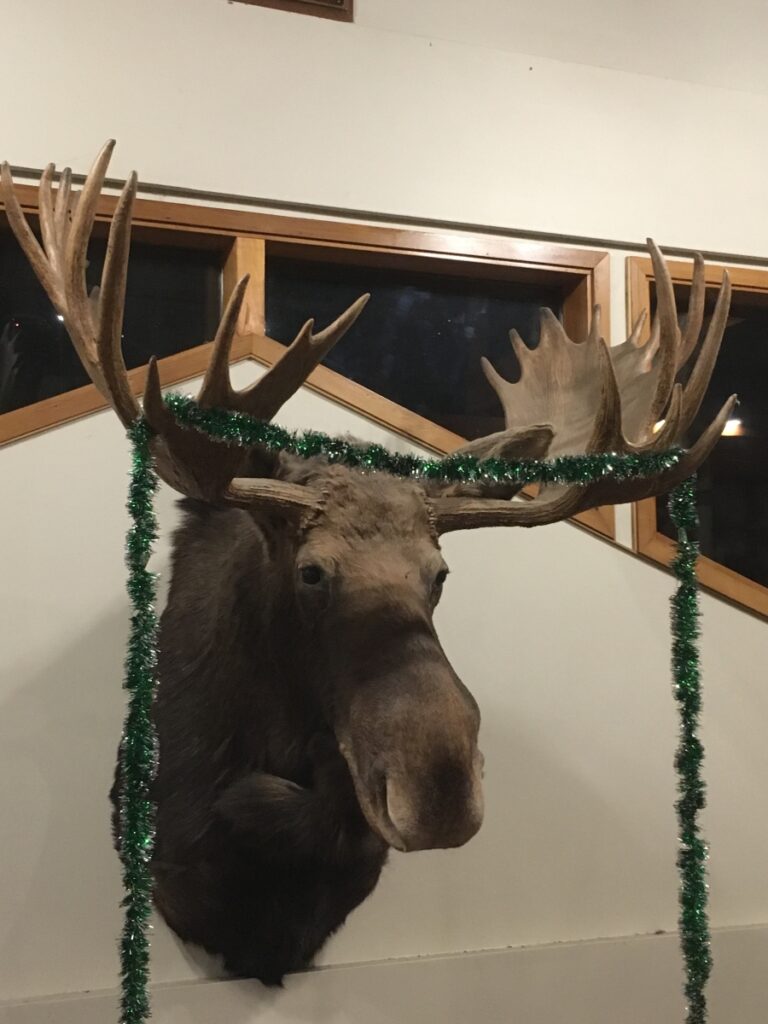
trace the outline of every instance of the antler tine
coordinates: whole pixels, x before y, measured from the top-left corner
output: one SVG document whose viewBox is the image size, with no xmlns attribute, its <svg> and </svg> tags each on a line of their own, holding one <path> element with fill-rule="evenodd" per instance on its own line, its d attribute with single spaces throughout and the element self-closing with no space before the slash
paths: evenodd
<svg viewBox="0 0 768 1024">
<path fill-rule="evenodd" d="M 585 343 L 593 347 L 597 355 L 601 384 L 598 410 L 595 416 L 592 434 L 586 448 L 587 452 L 611 451 L 619 448 L 623 440 L 621 417 L 621 398 L 618 384 L 606 343 L 596 334 Z"/>
<path fill-rule="evenodd" d="M 365 294 L 359 298 L 329 326 L 316 335 L 312 333 L 313 321 L 306 322 L 292 343 L 281 357 L 261 378 L 248 388 L 232 394 L 231 407 L 261 419 L 271 419 L 288 399 L 297 391 L 315 367 L 356 321 L 369 299 L 370 294 Z"/>
<path fill-rule="evenodd" d="M 510 428 L 509 414 L 510 410 L 510 401 L 514 396 L 513 386 L 500 375 L 493 365 L 486 357 L 481 356 L 481 367 L 484 374 L 497 396 L 504 412 L 506 428 Z M 517 342 L 524 345 L 516 331 L 509 334 L 516 354 L 518 354 Z"/>
<path fill-rule="evenodd" d="M 657 245 L 651 238 L 646 241 L 649 248 L 656 282 L 657 300 L 656 319 L 659 331 L 659 344 L 655 359 L 657 377 L 655 392 L 650 411 L 653 423 L 660 419 L 669 401 L 677 370 L 680 347 L 680 334 L 673 286 L 668 267 Z"/>
<path fill-rule="evenodd" d="M 238 282 L 229 298 L 225 311 L 220 321 L 214 341 L 212 354 L 198 398 L 199 404 L 205 408 L 231 408 L 238 396 L 231 386 L 229 374 L 229 363 L 231 347 L 250 276 L 246 274 Z"/>
<path fill-rule="evenodd" d="M 606 480 L 590 485 L 588 494 L 584 497 L 578 511 L 600 505 L 633 502 L 667 493 L 679 483 L 693 475 L 709 456 L 720 438 L 737 402 L 737 395 L 732 395 L 724 404 L 717 415 L 676 465 L 656 476 L 624 481 Z"/>
<path fill-rule="evenodd" d="M 53 272 L 47 256 L 37 240 L 28 223 L 15 192 L 9 164 L 5 161 L 0 168 L 0 183 L 2 190 L 2 196 L 10 226 L 35 273 L 57 310 L 64 306 L 60 285 Z"/>
<path fill-rule="evenodd" d="M 729 273 L 725 270 L 716 302 L 716 306 L 698 356 L 684 391 L 681 431 L 685 432 L 689 429 L 698 412 L 710 381 L 720 349 L 728 319 L 731 297 L 731 287 Z"/>
<path fill-rule="evenodd" d="M 695 349 L 700 335 L 704 317 L 706 288 L 705 283 L 705 267 L 703 259 L 700 253 L 695 253 L 694 258 L 691 288 L 685 327 L 682 337 L 682 342 L 678 362 L 678 369 L 685 365 Z"/>
<path fill-rule="evenodd" d="M 229 377 L 229 356 L 249 278 L 247 274 L 238 283 L 231 296 L 217 332 L 213 352 L 198 400 L 201 406 L 232 409 L 266 420 L 271 419 L 284 403 L 301 385 L 314 368 L 356 321 L 370 296 L 365 293 L 328 327 L 316 335 L 312 333 L 313 321 L 307 321 L 285 352 L 259 380 L 239 392 L 232 388 Z"/>
<path fill-rule="evenodd" d="M 668 409 L 662 425 L 655 435 L 642 449 L 649 451 L 661 451 L 675 444 L 676 439 L 682 434 L 681 423 L 683 408 L 683 389 L 681 384 L 677 383 L 674 386 Z"/>
<path fill-rule="evenodd" d="M 636 319 L 631 332 L 625 344 L 638 348 L 642 347 L 640 340 L 648 315 L 647 309 L 643 309 Z"/>
<path fill-rule="evenodd" d="M 602 338 L 601 327 L 601 307 L 599 304 L 595 304 L 593 308 L 592 317 L 588 336 L 588 340 L 592 342 L 597 342 Z"/>
<path fill-rule="evenodd" d="M 54 213 L 55 223 L 55 233 L 60 246 L 65 245 L 70 228 L 71 202 L 71 169 L 67 166 L 61 173 L 55 201 L 55 209 Z"/>
<path fill-rule="evenodd" d="M 40 226 L 43 243 L 53 274 L 57 276 L 61 275 L 61 252 L 55 218 L 52 184 L 55 168 L 54 163 L 49 163 L 43 171 L 39 184 L 39 208 Z"/>
<path fill-rule="evenodd" d="M 132 210 L 137 191 L 138 183 L 136 172 L 132 172 L 125 184 L 118 201 L 110 228 L 101 286 L 98 290 L 98 303 L 96 307 L 97 337 L 97 364 L 103 373 L 109 399 L 125 426 L 129 426 L 141 413 L 130 387 L 122 349 L 122 334 L 130 241 Z M 87 303 L 89 321 L 93 322 L 93 304 Z"/>
<path fill-rule="evenodd" d="M 63 272 L 64 291 L 67 307 L 65 315 L 67 325 L 90 350 L 89 354 L 92 359 L 95 353 L 92 341 L 97 333 L 85 282 L 87 248 L 95 217 L 96 207 L 102 188 L 110 158 L 115 144 L 114 140 L 109 140 L 102 148 L 85 180 L 73 217 L 63 256 L 64 263 Z"/>
</svg>

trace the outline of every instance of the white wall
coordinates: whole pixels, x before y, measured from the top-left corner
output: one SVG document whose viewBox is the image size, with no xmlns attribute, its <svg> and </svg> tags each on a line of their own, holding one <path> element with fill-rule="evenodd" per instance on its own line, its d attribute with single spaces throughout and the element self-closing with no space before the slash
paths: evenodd
<svg viewBox="0 0 768 1024">
<path fill-rule="evenodd" d="M 768 161 L 768 96 L 764 95 L 765 60 L 750 59 L 768 30 L 766 5 L 740 0 L 725 9 L 713 0 L 611 5 L 606 0 L 583 3 L 510 4 L 509 0 L 417 0 L 359 0 L 355 26 L 213 0 L 69 0 L 21 4 L 2 0 L 10 15 L 5 20 L 4 72 L 19 99 L 0 109 L 0 140 L 12 163 L 40 168 L 52 158 L 84 171 L 104 138 L 119 138 L 114 170 L 123 175 L 136 166 L 145 181 L 389 213 L 636 241 L 652 235 L 663 244 L 759 255 L 767 248 L 763 169 Z M 717 66 L 729 89 L 637 73 L 647 56 L 647 68 L 671 76 L 679 64 L 690 77 L 705 77 L 701 67 Z M 630 72 L 547 59 L 542 52 L 568 60 L 622 58 Z M 746 70 L 756 91 L 744 91 Z M 519 41 L 527 42 L 539 56 L 529 56 Z"/>
<path fill-rule="evenodd" d="M 484 708 L 488 811 L 481 834 L 462 851 L 395 856 L 380 886 L 329 946 L 320 962 L 344 963 L 671 930 L 676 920 L 672 757 L 677 735 L 668 674 L 668 577 L 565 524 L 533 531 L 486 531 L 446 537 L 445 549 L 453 574 L 437 620 L 449 656 Z M 127 620 L 122 560 L 127 452 L 114 418 L 101 414 L 2 450 L 2 471 L 9 495 L 1 558 L 9 586 L 3 591 L 5 678 L 0 719 L 0 805 L 6 828 L 4 870 L 0 878 L 1 992 L 6 999 L 110 987 L 114 980 L 119 874 L 110 846 L 106 795 L 122 716 L 121 671 Z M 759 813 L 768 763 L 763 734 L 765 699 L 761 668 L 768 652 L 765 624 L 705 597 L 706 737 L 708 751 L 713 923 L 722 927 L 768 921 L 764 865 L 768 826 Z M 292 399 L 279 418 L 288 426 L 354 432 L 395 446 L 397 439 L 306 391 Z M 160 924 L 153 948 L 155 980 L 175 982 L 201 974 Z M 171 494 L 162 493 L 162 532 L 155 565 L 163 573 L 173 515 Z M 253 364 L 242 364 L 234 375 L 240 383 L 254 374 Z"/>
<path fill-rule="evenodd" d="M 463 1024 L 472 1019 L 488 1024 L 506 1024 L 515 1020 L 549 1024 L 675 1024 L 684 1018 L 673 936 L 647 936 L 613 941 L 590 942 L 339 967 L 293 976 L 282 993 L 266 992 L 247 982 L 178 983 L 160 986 L 154 992 L 153 1019 L 165 1024 L 308 1024 L 420 1024 L 434 1020 L 446 1024 Z M 768 930 L 726 930 L 715 934 L 713 946 L 719 968 L 710 987 L 712 1024 L 764 1024 L 766 999 L 754 982 L 768 954 Z M 96 992 L 70 997 L 0 1005 L 1 1024 L 104 1024 L 118 1020 L 116 994 Z"/>
<path fill-rule="evenodd" d="M 541 230 L 661 242 L 760 255 L 767 249 L 762 191 L 768 101 L 756 84 L 754 93 L 521 56 L 502 0 L 479 5 L 497 31 L 491 38 L 454 17 L 437 21 L 444 4 L 359 0 L 359 24 L 346 26 L 211 0 L 43 3 L 14 6 L 6 30 L 4 72 L 24 101 L 0 108 L 1 145 L 14 164 L 40 166 L 53 157 L 82 171 L 104 137 L 119 137 L 116 174 L 138 165 L 145 180 L 299 201 Z M 532 531 L 481 531 L 445 539 L 453 574 L 438 621 L 445 648 L 483 707 L 488 797 L 487 820 L 478 838 L 461 851 L 395 857 L 375 895 L 355 913 L 321 959 L 336 964 L 638 934 L 675 928 L 676 903 L 673 751 L 677 732 L 668 669 L 668 576 L 567 525 Z M 106 796 L 122 714 L 121 671 L 127 616 L 122 558 L 127 454 L 117 423 L 103 413 L 0 451 L 3 494 L 0 727 L 0 822 L 5 860 L 0 878 L 0 1001 L 108 988 L 115 980 L 120 875 L 110 847 Z M 766 624 L 705 596 L 703 647 L 713 922 L 720 927 L 768 922 L 764 782 L 768 772 L 764 727 L 768 706 L 761 670 L 768 657 Z M 280 414 L 285 425 L 356 433 L 393 445 L 397 439 L 313 394 L 302 392 Z M 154 979 L 174 983 L 201 974 L 160 926 L 154 940 Z M 170 495 L 163 494 L 158 566 L 164 568 L 173 514 Z M 620 333 L 623 312 L 622 259 L 613 260 L 613 322 Z M 768 998 L 756 969 L 753 995 L 764 1014 Z M 581 6 L 587 23 L 600 23 L 595 3 Z M 327 1013 L 344 1012 L 339 992 L 328 997 Z M 637 1003 L 637 1021 L 664 1019 Z M 601 972 L 596 961 L 590 997 L 598 998 Z M 550 38 L 527 25 L 532 43 Z"/>
</svg>

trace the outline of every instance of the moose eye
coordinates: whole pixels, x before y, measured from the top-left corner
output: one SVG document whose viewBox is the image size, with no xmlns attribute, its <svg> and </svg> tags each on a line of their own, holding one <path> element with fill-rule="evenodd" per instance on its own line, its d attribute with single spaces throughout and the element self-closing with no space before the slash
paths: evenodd
<svg viewBox="0 0 768 1024">
<path fill-rule="evenodd" d="M 324 578 L 323 570 L 317 565 L 310 564 L 300 567 L 300 576 L 303 583 L 309 586 L 315 586 L 322 582 Z"/>
<path fill-rule="evenodd" d="M 436 589 L 440 589 L 445 583 L 448 576 L 448 569 L 441 569 L 437 574 L 435 578 L 434 585 Z"/>
</svg>

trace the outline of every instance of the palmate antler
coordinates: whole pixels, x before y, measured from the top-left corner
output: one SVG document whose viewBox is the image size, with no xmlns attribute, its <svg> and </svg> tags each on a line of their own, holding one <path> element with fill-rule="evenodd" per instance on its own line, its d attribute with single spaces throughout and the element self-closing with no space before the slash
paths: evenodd
<svg viewBox="0 0 768 1024">
<path fill-rule="evenodd" d="M 91 380 L 128 428 L 142 413 L 131 390 L 121 348 L 132 209 L 137 190 L 137 177 L 133 172 L 121 192 L 111 223 L 101 286 L 88 295 L 85 279 L 86 253 L 114 141 L 109 141 L 101 150 L 79 195 L 72 194 L 70 169 L 63 170 L 57 192 L 53 192 L 54 165 L 48 165 L 40 180 L 39 207 L 42 248 L 31 229 L 15 194 L 9 166 L 4 162 L 0 174 L 0 189 L 11 228 L 58 314 L 62 317 L 81 361 Z M 154 442 L 158 473 L 169 485 L 186 496 L 240 505 L 276 507 L 287 513 L 315 506 L 318 497 L 310 488 L 274 480 L 237 477 L 245 462 L 243 450 L 212 441 L 200 432 L 181 428 L 163 403 L 155 358 L 150 361 L 143 405 L 145 417 L 156 434 Z M 269 420 L 300 386 L 313 369 L 356 320 L 370 296 L 363 295 L 326 329 L 315 335 L 309 320 L 282 356 L 261 379 L 242 391 L 232 389 L 229 376 L 229 355 L 248 282 L 247 275 L 240 280 L 229 299 L 215 337 L 211 359 L 197 400 L 203 407 L 235 410 Z"/>
<path fill-rule="evenodd" d="M 649 340 L 642 344 L 640 338 L 647 314 L 643 312 L 627 341 L 611 349 L 600 336 L 599 306 L 595 310 L 589 335 L 584 343 L 573 343 L 551 311 L 542 309 L 539 347 L 530 351 L 515 330 L 509 335 L 522 370 L 519 383 L 506 382 L 485 359 L 484 372 L 502 402 L 506 431 L 470 443 L 465 450 L 482 458 L 510 452 L 517 441 L 529 438 L 528 451 L 515 450 L 515 456 L 555 457 L 568 454 L 660 452 L 681 444 L 698 412 L 712 374 L 727 321 L 730 301 L 730 282 L 725 272 L 713 316 L 685 387 L 674 380 L 695 351 L 703 322 L 705 291 L 703 259 L 696 255 L 688 314 L 684 332 L 680 332 L 670 274 L 657 245 L 648 240 L 657 284 L 657 312 Z M 631 502 L 664 493 L 696 471 L 715 445 L 737 400 L 734 394 L 675 467 L 645 479 L 605 479 L 593 484 L 542 488 L 536 498 L 525 502 L 479 498 L 437 497 L 432 503 L 439 532 L 487 526 L 536 526 L 559 521 L 596 506 Z"/>
<path fill-rule="evenodd" d="M 586 342 L 574 344 L 551 312 L 543 310 L 539 346 L 530 351 L 514 331 L 510 337 L 523 371 L 519 383 L 507 383 L 484 359 L 484 371 L 504 406 L 505 431 L 470 442 L 463 450 L 480 457 L 525 458 L 601 452 L 649 452 L 680 445 L 697 413 L 714 368 L 728 314 L 731 287 L 725 274 L 712 321 L 684 389 L 674 378 L 695 352 L 704 314 L 704 265 L 697 256 L 685 333 L 679 330 L 671 278 L 658 248 L 649 242 L 657 281 L 657 314 L 649 340 L 641 345 L 642 316 L 625 344 L 611 349 L 600 336 L 598 307 Z M 40 180 L 41 247 L 28 224 L 15 194 L 8 164 L 2 164 L 1 189 L 9 223 L 57 312 L 62 316 L 85 370 L 127 428 L 141 413 L 131 389 L 121 349 L 132 206 L 138 189 L 135 173 L 126 182 L 113 215 L 101 284 L 89 297 L 85 281 L 86 251 L 114 141 L 103 147 L 78 197 L 71 192 L 71 173 L 66 169 L 54 194 L 54 166 L 47 167 Z M 157 363 L 149 361 L 143 413 L 156 435 L 153 442 L 159 476 L 180 493 L 200 499 L 275 510 L 288 516 L 317 505 L 319 497 L 310 487 L 248 475 L 247 455 L 239 448 L 211 440 L 201 432 L 180 427 L 162 400 Z M 697 469 L 714 446 L 736 401 L 734 395 L 677 465 L 651 478 L 545 488 L 531 501 L 498 500 L 499 486 L 473 487 L 480 497 L 449 497 L 451 489 L 430 500 L 438 532 L 494 525 L 531 526 L 555 522 L 596 506 L 633 501 L 665 492 Z M 217 331 L 212 356 L 198 399 L 201 406 L 241 411 L 264 420 L 272 417 L 358 317 L 369 296 L 364 295 L 326 329 L 315 336 L 309 320 L 288 349 L 261 379 L 241 392 L 232 389 L 229 376 L 229 355 L 248 281 L 246 276 L 233 289 Z M 515 489 L 502 489 L 507 500 Z"/>
</svg>

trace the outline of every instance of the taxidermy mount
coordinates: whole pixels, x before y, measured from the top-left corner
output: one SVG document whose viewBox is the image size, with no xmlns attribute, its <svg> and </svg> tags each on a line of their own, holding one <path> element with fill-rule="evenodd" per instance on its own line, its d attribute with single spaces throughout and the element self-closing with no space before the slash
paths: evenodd
<svg viewBox="0 0 768 1024">
<path fill-rule="evenodd" d="M 157 364 L 151 360 L 143 401 L 159 476 L 182 496 L 183 521 L 174 538 L 170 595 L 162 617 L 155 722 L 159 739 L 153 869 L 155 906 L 178 937 L 222 957 L 229 973 L 278 985 L 286 973 L 304 968 L 347 916 L 374 889 L 390 848 L 405 852 L 462 846 L 476 834 L 484 818 L 478 706 L 444 654 L 432 620 L 448 573 L 438 539 L 447 531 L 496 526 L 538 526 L 563 520 L 585 509 L 662 494 L 697 469 L 717 441 L 734 403 L 731 399 L 676 466 L 652 478 L 542 488 L 534 499 L 515 498 L 518 487 L 426 484 L 258 450 L 236 448 L 179 425 L 162 399 Z M 650 242 L 659 306 L 649 341 L 641 342 L 642 319 L 624 344 L 611 348 L 602 340 L 597 307 L 588 337 L 574 343 L 551 311 L 542 311 L 540 342 L 533 351 L 511 334 L 523 375 L 511 384 L 486 363 L 485 372 L 505 411 L 505 429 L 460 449 L 480 459 L 662 450 L 682 443 L 698 411 L 716 360 L 728 312 L 730 287 L 725 277 L 706 336 L 698 347 L 704 309 L 704 266 L 697 257 L 688 317 L 681 332 L 670 277 L 658 248 Z M 42 248 L 25 219 L 7 165 L 2 169 L 2 193 L 10 224 L 65 326 L 89 376 L 127 428 L 141 415 L 120 351 L 135 175 L 130 176 L 114 209 L 101 287 L 88 296 L 85 281 L 86 252 L 112 148 L 110 141 L 100 154 L 75 204 L 67 169 L 55 188 L 52 164 L 41 178 L 39 209 Z M 239 325 L 247 278 L 233 289 L 218 329 L 198 403 L 270 420 L 362 312 L 366 295 L 317 335 L 309 321 L 266 374 L 242 392 L 231 389 L 228 367 L 230 347 Z"/>
</svg>

